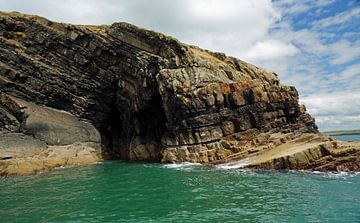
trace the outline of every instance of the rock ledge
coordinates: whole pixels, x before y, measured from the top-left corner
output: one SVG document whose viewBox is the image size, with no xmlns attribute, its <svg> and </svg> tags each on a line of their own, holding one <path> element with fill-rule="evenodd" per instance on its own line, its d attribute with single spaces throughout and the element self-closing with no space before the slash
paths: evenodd
<svg viewBox="0 0 360 223">
<path fill-rule="evenodd" d="M 228 162 L 246 162 L 246 166 L 258 168 L 332 170 L 359 171 L 359 143 L 339 143 L 328 137 L 319 135 L 314 120 L 299 103 L 298 91 L 294 87 L 281 84 L 276 73 L 270 72 L 235 58 L 184 44 L 171 37 L 125 23 L 99 26 L 72 25 L 53 22 L 41 17 L 21 14 L 0 12 L 0 174 L 27 173 L 46 170 L 56 166 L 89 163 L 103 159 L 122 159 L 171 163 L 190 162 L 217 164 Z"/>
</svg>

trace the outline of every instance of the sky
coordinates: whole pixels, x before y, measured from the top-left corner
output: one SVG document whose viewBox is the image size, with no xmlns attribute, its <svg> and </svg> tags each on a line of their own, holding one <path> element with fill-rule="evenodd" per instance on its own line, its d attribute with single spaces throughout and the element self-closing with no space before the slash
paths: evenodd
<svg viewBox="0 0 360 223">
<path fill-rule="evenodd" d="M 360 0 L 196 0 L 51 0 L 0 0 L 0 11 L 15 11 L 43 16 L 54 21 L 76 24 L 110 24 L 114 22 L 124 21 L 173 36 L 185 43 L 196 45 L 210 50 L 222 52 L 278 73 L 281 81 L 296 87 L 300 94 L 301 103 L 305 104 L 310 114 L 314 116 L 320 131 L 351 129 L 360 129 Z"/>
</svg>

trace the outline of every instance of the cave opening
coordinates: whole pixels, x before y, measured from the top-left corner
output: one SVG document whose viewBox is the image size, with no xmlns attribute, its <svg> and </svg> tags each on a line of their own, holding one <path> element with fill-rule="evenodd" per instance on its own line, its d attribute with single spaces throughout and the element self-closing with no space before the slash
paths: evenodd
<svg viewBox="0 0 360 223">
<path fill-rule="evenodd" d="M 111 106 L 111 110 L 106 121 L 104 121 L 101 132 L 103 144 L 103 157 L 110 160 L 128 160 L 151 161 L 160 161 L 162 145 L 161 140 L 166 128 L 167 119 L 166 118 L 162 100 L 160 95 L 157 91 L 146 104 L 148 105 L 138 111 L 130 112 L 128 106 L 120 106 L 114 102 Z"/>
<path fill-rule="evenodd" d="M 102 137 L 102 154 L 104 158 L 112 160 L 120 158 L 120 154 L 115 153 L 113 148 L 117 147 L 119 144 L 119 139 L 123 138 L 121 137 L 123 133 L 122 129 L 123 123 L 121 113 L 115 106 L 111 105 L 111 110 L 107 118 L 102 125 L 100 132 Z"/>
</svg>

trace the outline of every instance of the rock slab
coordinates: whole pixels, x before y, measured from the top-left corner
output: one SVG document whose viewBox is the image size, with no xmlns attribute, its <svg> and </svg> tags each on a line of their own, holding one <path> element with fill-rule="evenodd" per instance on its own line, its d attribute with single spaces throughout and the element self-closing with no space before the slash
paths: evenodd
<svg viewBox="0 0 360 223">
<path fill-rule="evenodd" d="M 101 138 L 99 133 L 92 124 L 82 121 L 69 113 L 51 108 L 34 104 L 0 92 L 0 108 L 2 112 L 2 120 L 8 124 L 1 126 L 3 129 L 0 134 L 0 175 L 11 175 L 15 174 L 22 175 L 51 170 L 53 168 L 72 165 L 92 163 L 101 160 Z"/>
<path fill-rule="evenodd" d="M 343 147 L 332 144 L 333 140 L 319 135 L 314 120 L 299 103 L 299 96 L 295 87 L 282 84 L 277 74 L 232 57 L 184 44 L 171 37 L 125 23 L 99 26 L 73 25 L 53 22 L 41 17 L 14 13 L 0 13 L 0 89 L 1 93 L 0 119 L 1 141 L 5 141 L 7 134 L 17 134 L 20 150 L 5 145 L 3 157 L 38 155 L 52 146 L 67 148 L 88 143 L 96 147 L 94 151 L 100 151 L 104 159 L 122 159 L 171 163 L 188 162 L 211 163 L 215 164 L 250 158 L 259 161 L 248 164 L 255 167 L 313 169 L 312 160 L 325 160 L 327 152 L 313 159 L 300 159 L 308 164 L 277 165 L 268 163 L 299 153 L 300 149 L 316 150 L 323 145 L 333 145 L 328 151 L 341 151 Z M 349 170 L 358 169 L 358 159 L 346 159 L 342 163 L 332 162 L 334 166 L 347 165 Z M 21 147 L 24 137 L 32 137 L 28 147 Z M 322 170 L 334 170 L 326 167 L 327 161 L 319 161 Z M 311 140 L 300 147 L 295 143 L 306 139 Z M 341 159 L 343 153 L 330 152 L 332 156 Z M 315 145 L 310 142 L 314 137 L 319 141 Z M 279 156 L 265 155 L 277 151 Z M 358 148 L 358 144 L 352 144 L 350 148 Z M 285 145 L 293 148 L 283 150 Z"/>
</svg>

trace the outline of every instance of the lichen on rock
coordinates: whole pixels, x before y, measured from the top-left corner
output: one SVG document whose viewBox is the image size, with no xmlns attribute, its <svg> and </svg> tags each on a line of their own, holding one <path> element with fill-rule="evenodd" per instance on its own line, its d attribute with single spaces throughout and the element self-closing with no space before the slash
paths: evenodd
<svg viewBox="0 0 360 223">
<path fill-rule="evenodd" d="M 96 147 L 91 154 L 100 159 L 99 150 L 103 159 L 122 159 L 176 163 L 180 162 L 223 163 L 256 156 L 265 157 L 271 150 L 283 154 L 280 150 L 287 144 L 299 149 L 295 143 L 305 139 L 307 134 L 318 140 L 316 147 L 305 141 L 301 151 L 289 149 L 284 154 L 294 160 L 298 160 L 302 165 L 269 165 L 286 156 L 270 156 L 262 162 L 250 163 L 253 167 L 313 169 L 313 160 L 325 159 L 325 154 L 306 160 L 295 154 L 304 150 L 315 151 L 323 145 L 331 146 L 330 151 L 342 151 L 346 147 L 337 146 L 328 138 L 319 135 L 314 120 L 299 103 L 299 96 L 295 87 L 282 84 L 276 73 L 270 72 L 235 58 L 184 44 L 171 37 L 125 23 L 99 26 L 72 25 L 53 22 L 40 17 L 14 13 L 0 13 L 0 89 L 1 93 L 0 114 L 0 140 L 5 141 L 10 134 L 17 134 L 19 146 L 25 137 L 33 137 L 24 151 L 33 151 L 25 156 L 36 156 L 53 146 L 72 148 L 74 144 L 79 145 L 90 143 L 90 148 Z M 359 169 L 358 153 L 350 153 L 355 159 L 334 153 L 333 159 L 343 159 L 334 166 L 348 166 L 349 171 Z M 326 166 L 326 161 L 319 161 L 321 170 L 334 169 Z M 359 145 L 353 144 L 351 148 L 357 151 Z M 12 151 L 9 146 L 0 151 Z M 36 150 L 31 144 L 39 145 Z"/>
</svg>

